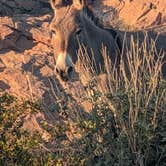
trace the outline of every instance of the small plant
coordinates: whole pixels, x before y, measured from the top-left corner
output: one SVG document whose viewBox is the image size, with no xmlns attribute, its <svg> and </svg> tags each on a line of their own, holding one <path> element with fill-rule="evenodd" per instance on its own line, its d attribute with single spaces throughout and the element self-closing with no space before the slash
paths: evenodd
<svg viewBox="0 0 166 166">
<path fill-rule="evenodd" d="M 50 158 L 48 153 L 47 155 L 46 155 L 38 153 L 35 155 L 35 151 L 40 149 L 40 143 L 42 142 L 41 137 L 42 136 L 38 133 L 31 135 L 27 132 L 23 130 L 22 129 L 23 121 L 23 117 L 27 114 L 33 113 L 37 111 L 41 108 L 37 102 L 25 101 L 22 102 L 18 100 L 14 97 L 8 94 L 1 94 L 0 97 L 0 165 L 26 165 L 35 165 L 35 163 L 39 165 L 46 162 L 49 163 Z"/>
</svg>

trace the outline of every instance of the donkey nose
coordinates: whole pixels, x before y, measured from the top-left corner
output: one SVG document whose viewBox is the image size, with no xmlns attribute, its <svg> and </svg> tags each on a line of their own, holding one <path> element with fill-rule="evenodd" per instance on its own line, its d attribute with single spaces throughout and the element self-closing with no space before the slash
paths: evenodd
<svg viewBox="0 0 166 166">
<path fill-rule="evenodd" d="M 70 78 L 72 73 L 74 70 L 75 69 L 71 66 L 70 66 L 65 69 L 67 70 L 63 70 L 56 67 L 55 69 L 57 74 L 59 74 L 62 80 L 66 81 Z"/>
<path fill-rule="evenodd" d="M 68 76 L 66 72 L 65 71 L 58 68 L 56 68 L 56 72 L 60 77 L 63 81 L 67 81 L 68 80 Z"/>
<path fill-rule="evenodd" d="M 74 70 L 72 66 L 71 66 L 67 68 L 67 74 L 70 76 Z"/>
</svg>

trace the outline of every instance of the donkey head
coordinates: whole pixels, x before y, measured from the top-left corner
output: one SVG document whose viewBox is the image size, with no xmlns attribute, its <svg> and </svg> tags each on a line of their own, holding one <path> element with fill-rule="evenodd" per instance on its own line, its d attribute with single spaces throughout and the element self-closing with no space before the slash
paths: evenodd
<svg viewBox="0 0 166 166">
<path fill-rule="evenodd" d="M 50 2 L 52 7 L 54 11 L 54 17 L 50 25 L 51 30 L 52 34 L 52 41 L 54 49 L 54 54 L 56 62 L 56 67 L 55 65 L 56 72 L 60 75 L 62 79 L 67 80 L 70 76 L 74 70 L 74 65 L 73 65 L 77 60 L 77 52 L 79 48 L 79 42 L 84 40 L 86 33 L 82 24 L 81 15 L 82 11 L 85 10 L 92 1 L 93 0 L 51 0 Z"/>
</svg>

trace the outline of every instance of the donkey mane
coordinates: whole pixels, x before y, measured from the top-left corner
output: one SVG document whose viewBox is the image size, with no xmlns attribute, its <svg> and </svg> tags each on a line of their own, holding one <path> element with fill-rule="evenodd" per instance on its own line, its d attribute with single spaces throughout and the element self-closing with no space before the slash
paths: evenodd
<svg viewBox="0 0 166 166">
<path fill-rule="evenodd" d="M 83 6 L 83 14 L 88 20 L 89 21 L 94 25 L 110 33 L 115 40 L 121 54 L 122 50 L 122 43 L 120 38 L 118 34 L 114 29 L 110 27 L 109 28 L 107 27 L 103 27 L 105 26 L 101 24 L 99 20 L 99 18 L 95 17 L 95 16 L 92 11 L 89 7 L 85 6 L 84 8 Z"/>
<path fill-rule="evenodd" d="M 87 7 L 83 7 L 83 14 L 89 19 L 97 26 L 99 21 L 100 20 L 96 17 L 95 16 L 92 11 L 92 10 Z"/>
</svg>

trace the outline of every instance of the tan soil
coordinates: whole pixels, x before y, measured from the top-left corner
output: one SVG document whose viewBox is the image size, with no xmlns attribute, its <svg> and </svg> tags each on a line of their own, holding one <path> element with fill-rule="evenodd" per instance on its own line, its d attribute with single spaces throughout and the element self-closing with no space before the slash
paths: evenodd
<svg viewBox="0 0 166 166">
<path fill-rule="evenodd" d="M 103 0 L 103 5 L 106 6 L 110 6 L 114 8 L 117 12 L 118 18 L 120 20 L 127 26 L 129 26 L 133 28 L 140 28 L 138 29 L 144 28 L 151 27 L 159 25 L 164 24 L 166 23 L 166 1 L 164 0 Z"/>
</svg>

